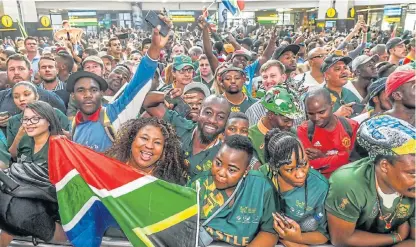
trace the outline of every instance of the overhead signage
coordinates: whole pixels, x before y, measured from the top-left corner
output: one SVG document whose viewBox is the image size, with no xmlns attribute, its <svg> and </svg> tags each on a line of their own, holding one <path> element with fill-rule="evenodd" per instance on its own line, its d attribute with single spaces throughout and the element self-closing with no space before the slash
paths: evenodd
<svg viewBox="0 0 416 247">
<path fill-rule="evenodd" d="M 13 26 L 13 22 L 12 18 L 8 15 L 4 15 L 1 17 L 1 21 L 2 25 L 6 28 L 9 28 Z"/>
<path fill-rule="evenodd" d="M 81 11 L 78 11 L 74 12 L 68 12 L 69 20 L 70 25 L 74 27 L 81 27 L 94 26 L 98 26 L 98 22 L 97 15 L 95 11 L 84 11 L 86 12 Z"/>
<path fill-rule="evenodd" d="M 333 18 L 335 17 L 337 13 L 335 9 L 333 8 L 329 8 L 326 13 L 326 16 L 329 18 Z"/>
<path fill-rule="evenodd" d="M 170 11 L 169 14 L 171 18 L 172 22 L 179 22 L 177 23 L 183 22 L 187 22 L 192 23 L 196 21 L 195 14 L 195 12 L 193 11 Z"/>
<path fill-rule="evenodd" d="M 43 25 L 41 26 L 45 28 L 50 27 L 51 23 L 51 21 L 49 17 L 47 16 L 42 16 L 40 19 L 40 24 Z"/>
</svg>

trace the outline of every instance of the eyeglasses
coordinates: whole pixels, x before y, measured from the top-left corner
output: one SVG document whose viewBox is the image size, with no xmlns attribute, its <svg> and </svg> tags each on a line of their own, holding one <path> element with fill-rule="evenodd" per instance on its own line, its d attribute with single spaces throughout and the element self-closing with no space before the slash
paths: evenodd
<svg viewBox="0 0 416 247">
<path fill-rule="evenodd" d="M 44 118 L 41 117 L 34 117 L 30 118 L 22 118 L 21 121 L 22 124 L 28 124 L 30 122 L 31 124 L 35 124 L 39 123 L 40 120 Z"/>
<path fill-rule="evenodd" d="M 192 68 L 187 68 L 189 69 L 175 70 L 177 71 L 181 74 L 189 73 L 193 73 L 194 71 L 194 69 Z"/>
<path fill-rule="evenodd" d="M 310 58 L 309 60 L 311 60 L 315 58 L 323 58 L 327 56 L 322 54 L 321 55 L 315 56 Z"/>
</svg>

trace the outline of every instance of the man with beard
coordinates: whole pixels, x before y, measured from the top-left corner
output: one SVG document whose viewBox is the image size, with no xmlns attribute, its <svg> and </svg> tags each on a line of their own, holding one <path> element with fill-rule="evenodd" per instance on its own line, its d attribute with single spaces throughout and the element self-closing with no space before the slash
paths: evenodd
<svg viewBox="0 0 416 247">
<path fill-rule="evenodd" d="M 32 74 L 31 65 L 28 59 L 22 55 L 18 54 L 14 55 L 10 56 L 6 63 L 7 71 L 8 83 L 11 88 L 7 89 L 0 92 L 0 112 L 8 112 L 8 114 L 0 117 L 0 127 L 3 128 L 7 126 L 8 118 L 17 114 L 21 112 L 14 103 L 12 94 L 11 89 L 16 83 L 23 81 L 30 81 L 31 76 Z M 58 109 L 63 112 L 67 111 L 66 110 L 64 103 L 59 96 L 52 92 L 49 92 L 43 89 L 39 88 L 38 91 L 40 97 L 39 100 L 49 103 L 53 107 Z M 4 133 L 6 133 L 4 128 Z"/>
<path fill-rule="evenodd" d="M 210 89 L 212 86 L 214 81 L 214 77 L 208 59 L 205 54 L 202 54 L 199 58 L 198 62 L 199 62 L 198 66 L 199 70 L 199 75 L 193 78 L 193 81 L 202 83 L 209 87 Z"/>
<path fill-rule="evenodd" d="M 294 93 L 283 86 L 276 86 L 269 90 L 261 100 L 261 103 L 267 111 L 266 116 L 260 119 L 256 125 L 250 127 L 249 132 L 249 137 L 253 144 L 255 151 L 255 158 L 260 162 L 255 166 L 257 167 L 261 164 L 265 164 L 264 151 L 264 138 L 268 131 L 272 130 L 273 128 L 277 128 L 283 131 L 294 131 L 292 129 L 295 119 L 302 115 L 302 111 L 300 108 L 298 99 Z"/>
<path fill-rule="evenodd" d="M 114 96 L 126 83 L 130 81 L 131 76 L 131 72 L 130 71 L 127 67 L 120 65 L 118 65 L 109 75 L 109 76 L 107 80 L 108 88 L 104 93 L 105 96 Z"/>
<path fill-rule="evenodd" d="M 338 246 L 414 246 L 415 240 L 415 144 L 416 131 L 414 127 L 405 121 L 388 115 L 379 115 L 363 123 L 358 132 L 357 142 L 369 152 L 370 156 L 340 168 L 329 178 L 330 188 L 325 204 L 327 215 L 330 238 L 333 245 Z"/>
<path fill-rule="evenodd" d="M 253 99 L 250 95 L 246 95 L 243 91 L 243 87 L 246 77 L 244 70 L 238 67 L 234 67 L 233 65 L 229 65 L 219 73 L 220 79 L 220 84 L 224 91 L 223 95 L 228 101 L 231 105 L 231 112 L 241 112 L 245 113 L 248 108 L 258 100 Z"/>
<path fill-rule="evenodd" d="M 188 165 L 188 175 L 192 178 L 201 172 L 210 170 L 212 166 L 212 162 L 221 146 L 220 134 L 224 132 L 226 123 L 230 113 L 230 106 L 228 102 L 223 96 L 211 95 L 204 99 L 198 119 L 196 123 L 181 116 L 175 111 L 167 109 L 164 102 L 165 96 L 159 92 L 152 92 L 147 95 L 145 100 L 143 106 L 150 115 L 166 121 L 170 123 L 175 127 L 177 135 L 181 138 L 182 148 L 185 153 L 186 162 Z M 170 92 L 172 99 L 181 95 L 180 89 L 175 89 Z"/>
<path fill-rule="evenodd" d="M 388 61 L 392 64 L 400 65 L 400 61 L 405 58 L 407 54 L 406 47 L 406 46 L 409 42 L 409 40 L 403 40 L 398 37 L 396 37 L 389 40 L 386 45 L 386 49 L 388 53 L 390 56 Z"/>
<path fill-rule="evenodd" d="M 56 93 L 64 102 L 65 106 L 67 106 L 69 101 L 69 94 L 66 90 L 66 84 L 58 79 L 58 75 L 57 64 L 55 58 L 48 56 L 42 56 L 39 61 L 39 74 L 42 81 L 39 87 L 42 89 Z"/>
<path fill-rule="evenodd" d="M 276 60 L 280 61 L 285 67 L 286 78 L 286 84 L 287 84 L 291 87 L 297 91 L 299 87 L 293 79 L 292 81 L 291 74 L 296 70 L 297 66 L 296 57 L 301 47 L 295 44 L 291 44 L 289 45 L 283 45 L 277 48 L 273 55 L 273 59 Z"/>
<path fill-rule="evenodd" d="M 352 61 L 352 72 L 356 75 L 356 79 L 347 83 L 344 87 L 348 89 L 356 95 L 361 102 L 367 95 L 367 88 L 371 83 L 373 79 L 377 78 L 377 72 L 375 64 L 379 61 L 378 55 L 370 56 L 365 55 L 361 55 Z"/>
<path fill-rule="evenodd" d="M 369 87 L 367 88 L 368 94 L 364 102 L 368 102 L 368 104 L 372 109 L 352 119 L 361 124 L 365 120 L 371 117 L 392 109 L 392 105 L 385 91 L 387 78 L 383 77 L 371 83 Z"/>
<path fill-rule="evenodd" d="M 391 74 L 388 78 L 386 84 L 386 94 L 393 103 L 393 108 L 385 113 L 386 114 L 396 118 L 398 118 L 407 122 L 414 126 L 415 126 L 415 95 L 416 89 L 415 85 L 416 79 L 414 70 L 409 70 L 405 71 L 398 71 Z"/>
<path fill-rule="evenodd" d="M 249 66 L 247 62 L 251 60 L 251 54 L 250 54 L 244 50 L 236 50 L 233 54 L 231 62 L 234 66 L 239 68 L 244 69 L 247 76 L 248 82 L 246 85 L 247 94 L 252 95 L 252 91 L 253 79 L 256 75 L 261 66 L 269 60 L 272 56 L 276 46 L 277 34 L 277 28 L 275 28 L 272 33 L 268 44 L 262 56 L 250 65 Z M 198 18 L 198 24 L 203 31 L 202 33 L 204 53 L 205 53 L 208 59 L 211 66 L 213 72 L 215 72 L 219 65 L 220 64 L 218 58 L 214 55 L 211 41 L 209 33 L 210 31 L 210 26 L 203 15 Z M 233 45 L 235 49 L 239 49 L 240 46 L 238 45 L 236 40 L 229 34 L 230 42 Z"/>
<path fill-rule="evenodd" d="M 334 55 L 331 55 L 325 59 L 321 67 L 321 70 L 324 75 L 326 83 L 327 84 L 323 87 L 330 92 L 330 96 L 333 104 L 333 110 L 337 116 L 351 117 L 352 115 L 355 116 L 362 113 L 360 112 L 356 112 L 352 109 L 352 105 L 360 103 L 360 101 L 356 95 L 343 86 L 348 82 L 349 70 L 348 65 L 351 61 L 351 58 L 347 57 L 342 57 Z"/>
<path fill-rule="evenodd" d="M 320 171 L 325 177 L 329 178 L 333 171 L 343 165 L 348 163 L 351 150 L 353 150 L 359 124 L 352 120 L 335 116 L 332 109 L 333 105 L 330 94 L 326 89 L 321 88 L 309 92 L 305 100 L 306 112 L 309 119 L 296 129 L 298 136 L 304 147 L 309 160 L 312 167 Z"/>
<path fill-rule="evenodd" d="M 133 78 L 118 99 L 103 107 L 102 102 L 103 93 L 108 89 L 107 81 L 93 73 L 83 71 L 72 74 L 68 80 L 67 85 L 67 91 L 71 93 L 71 98 L 73 98 L 79 110 L 75 116 L 72 126 L 72 133 L 73 141 L 82 145 L 89 147 L 98 152 L 103 152 L 113 145 L 114 135 L 123 123 L 130 119 L 136 118 L 139 113 L 144 95 L 149 91 L 147 84 L 151 82 L 157 67 L 157 60 L 159 57 L 160 51 L 166 44 L 169 37 L 164 37 L 160 35 L 159 30 L 154 28 L 152 38 L 152 44 L 146 55 L 142 60 Z M 164 21 L 169 23 L 167 16 Z"/>
</svg>

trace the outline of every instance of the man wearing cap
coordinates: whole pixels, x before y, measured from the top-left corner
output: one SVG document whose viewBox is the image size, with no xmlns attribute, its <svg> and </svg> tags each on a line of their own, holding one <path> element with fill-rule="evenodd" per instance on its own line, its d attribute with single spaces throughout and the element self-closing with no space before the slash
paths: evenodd
<svg viewBox="0 0 416 247">
<path fill-rule="evenodd" d="M 386 49 L 388 53 L 390 56 L 388 61 L 392 64 L 400 65 L 400 61 L 404 58 L 406 57 L 406 46 L 409 42 L 409 40 L 403 40 L 398 37 L 396 37 L 389 40 L 386 45 Z"/>
<path fill-rule="evenodd" d="M 414 126 L 400 119 L 385 115 L 380 115 L 365 122 L 360 126 L 357 137 L 357 142 L 368 151 L 369 157 L 361 159 L 355 162 L 340 168 L 334 172 L 329 180 L 330 188 L 325 204 L 331 243 L 336 246 L 414 246 L 415 240 L 415 144 L 416 132 Z"/>
<path fill-rule="evenodd" d="M 352 105 L 356 103 L 361 103 L 357 96 L 348 89 L 343 86 L 348 82 L 349 72 L 348 64 L 350 63 L 352 59 L 348 57 L 344 57 L 333 55 L 329 55 L 324 61 L 321 67 L 321 70 L 324 75 L 326 84 L 323 86 L 330 92 L 330 96 L 333 104 L 333 110 L 337 116 L 341 116 L 348 117 L 355 116 L 362 113 L 361 112 L 355 113 L 352 108 Z"/>
<path fill-rule="evenodd" d="M 235 67 L 239 67 L 245 71 L 248 81 L 246 84 L 247 94 L 252 95 L 253 79 L 258 71 L 262 65 L 268 61 L 272 56 L 276 46 L 277 32 L 276 28 L 272 33 L 271 37 L 267 46 L 262 56 L 252 64 L 248 65 L 248 63 L 251 59 L 251 55 L 247 52 L 243 50 L 236 50 L 233 54 L 231 62 Z M 204 51 L 210 63 L 213 72 L 215 72 L 219 65 L 218 59 L 213 53 L 213 51 L 209 33 L 210 27 L 206 20 L 202 15 L 198 19 L 198 24 L 203 31 L 203 41 Z"/>
<path fill-rule="evenodd" d="M 306 111 L 309 120 L 298 127 L 297 132 L 299 139 L 302 143 L 311 165 L 315 169 L 319 170 L 325 177 L 329 178 L 333 171 L 348 163 L 351 150 L 353 150 L 359 124 L 355 121 L 334 115 L 332 109 L 333 105 L 330 94 L 325 88 L 320 88 L 309 92 L 305 99 Z"/>
<path fill-rule="evenodd" d="M 107 80 L 108 88 L 104 93 L 105 96 L 114 96 L 126 83 L 130 81 L 131 77 L 131 73 L 128 67 L 120 65 L 118 65 L 109 75 Z"/>
<path fill-rule="evenodd" d="M 160 50 L 165 46 L 168 41 L 169 37 L 164 37 L 160 35 L 158 29 L 154 28 L 152 38 L 152 44 L 146 55 L 142 60 L 133 78 L 118 99 L 103 108 L 101 101 L 104 93 L 108 87 L 107 82 L 101 77 L 89 72 L 83 71 L 72 74 L 68 80 L 67 85 L 67 91 L 71 92 L 71 98 L 73 98 L 79 109 L 73 121 L 72 133 L 73 141 L 82 145 L 89 147 L 98 152 L 105 152 L 112 144 L 114 135 L 123 123 L 130 119 L 136 118 L 139 113 L 144 97 L 150 88 L 153 77 L 157 67 L 157 59 L 159 58 Z"/>
<path fill-rule="evenodd" d="M 275 86 L 267 92 L 265 96 L 261 99 L 261 103 L 267 110 L 266 116 L 260 119 L 256 125 L 250 127 L 249 132 L 249 136 L 255 150 L 255 156 L 262 165 L 265 165 L 264 152 L 264 138 L 268 131 L 274 128 L 277 128 L 283 131 L 289 131 L 293 132 L 293 119 L 297 118 L 302 114 L 297 97 L 294 93 L 283 86 Z"/>
<path fill-rule="evenodd" d="M 103 77 L 104 71 L 104 64 L 101 58 L 97 56 L 87 56 L 89 57 L 85 58 L 81 65 L 82 65 L 83 70 L 89 72 L 96 74 L 98 76 Z"/>
<path fill-rule="evenodd" d="M 179 88 L 183 90 L 186 85 L 192 82 L 194 73 L 194 69 L 191 58 L 189 56 L 183 55 L 180 55 L 173 57 L 172 72 L 173 78 L 173 83 L 167 85 L 161 88 L 160 91 L 164 91 L 169 90 L 173 88 Z"/>
<path fill-rule="evenodd" d="M 391 116 L 405 121 L 415 126 L 415 92 L 416 90 L 415 85 L 416 79 L 414 70 L 409 70 L 405 71 L 397 71 L 391 74 L 388 78 L 386 84 L 386 96 L 388 96 L 392 102 L 393 106 L 391 110 L 386 112 L 386 114 Z"/>
<path fill-rule="evenodd" d="M 210 95 L 210 91 L 208 87 L 205 85 L 201 83 L 197 82 L 193 82 L 185 86 L 183 96 L 184 101 L 190 106 L 190 110 L 187 116 L 183 116 L 190 120 L 194 121 L 192 122 L 197 122 L 199 117 L 200 112 L 202 103 L 204 99 Z"/>
<path fill-rule="evenodd" d="M 285 71 L 287 79 L 286 78 L 286 83 L 293 88 L 293 89 L 298 90 L 299 87 L 291 77 L 292 72 L 296 71 L 297 66 L 296 57 L 301 47 L 295 44 L 290 44 L 288 45 L 281 45 L 281 46 L 277 48 L 273 55 L 273 59 L 280 61 L 285 67 Z"/>
<path fill-rule="evenodd" d="M 224 91 L 223 96 L 227 99 L 231 106 L 231 112 L 244 112 L 253 104 L 257 101 L 250 96 L 251 95 L 247 95 L 243 92 L 243 88 L 246 76 L 244 70 L 239 67 L 234 67 L 233 65 L 229 65 L 219 73 L 220 78 L 220 84 Z"/>
<path fill-rule="evenodd" d="M 392 109 L 392 105 L 390 101 L 388 96 L 386 95 L 385 90 L 387 78 L 383 77 L 371 83 L 369 87 L 367 88 L 368 94 L 364 102 L 368 102 L 368 106 L 372 109 L 369 111 L 355 117 L 352 119 L 361 124 L 365 120 L 373 116 L 378 114 Z"/>
<path fill-rule="evenodd" d="M 344 87 L 348 89 L 356 95 L 361 102 L 367 95 L 367 88 L 370 84 L 373 79 L 377 78 L 377 71 L 375 65 L 379 60 L 378 55 L 370 56 L 365 55 L 361 55 L 352 61 L 352 71 L 356 77 L 353 81 L 349 81 Z"/>
</svg>

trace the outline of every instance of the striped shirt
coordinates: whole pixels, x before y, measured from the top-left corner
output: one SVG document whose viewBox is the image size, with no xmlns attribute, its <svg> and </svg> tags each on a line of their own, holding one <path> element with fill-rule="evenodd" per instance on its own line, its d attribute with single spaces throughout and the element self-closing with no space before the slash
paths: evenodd
<svg viewBox="0 0 416 247">
<path fill-rule="evenodd" d="M 66 83 L 63 82 L 58 79 L 58 83 L 56 87 L 52 90 L 48 90 L 49 91 L 55 91 L 62 90 L 66 90 Z M 46 82 L 43 82 L 38 86 L 42 89 L 47 90 L 44 86 L 44 83 Z"/>
</svg>

